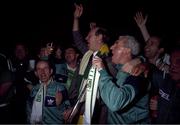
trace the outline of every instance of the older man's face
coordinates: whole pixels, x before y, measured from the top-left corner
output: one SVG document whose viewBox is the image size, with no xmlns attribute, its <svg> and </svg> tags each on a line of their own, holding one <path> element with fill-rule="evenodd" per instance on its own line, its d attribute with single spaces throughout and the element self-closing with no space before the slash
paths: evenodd
<svg viewBox="0 0 180 125">
<path fill-rule="evenodd" d="M 129 55 L 130 51 L 128 50 L 130 49 L 125 47 L 126 39 L 120 39 L 122 40 L 117 40 L 112 46 L 111 48 L 113 56 L 112 57 L 112 62 L 116 64 L 125 64 L 127 59 L 127 55 Z"/>
</svg>

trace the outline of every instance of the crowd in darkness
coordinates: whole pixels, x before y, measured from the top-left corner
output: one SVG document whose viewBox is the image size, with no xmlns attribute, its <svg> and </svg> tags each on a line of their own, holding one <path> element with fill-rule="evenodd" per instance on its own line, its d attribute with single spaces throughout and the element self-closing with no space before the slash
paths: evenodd
<svg viewBox="0 0 180 125">
<path fill-rule="evenodd" d="M 144 4 L 136 3 L 137 7 L 128 8 L 119 6 L 115 3 L 109 3 L 104 1 L 105 5 L 100 7 L 103 1 L 98 2 L 85 0 L 84 3 L 71 1 L 65 3 L 66 7 L 59 9 L 63 4 L 50 11 L 46 10 L 47 13 L 42 13 L 45 8 L 41 11 L 35 9 L 33 12 L 27 11 L 27 15 L 17 14 L 19 10 L 12 12 L 7 20 L 14 14 L 16 18 L 11 24 L 3 27 L 4 31 L 2 39 L 6 38 L 0 47 L 0 123 L 33 124 L 83 124 L 135 124 L 139 123 L 144 124 L 152 124 L 161 123 L 165 124 L 172 123 L 180 123 L 180 36 L 177 22 L 172 23 L 171 19 L 164 21 L 167 15 L 160 11 L 156 12 L 159 8 L 155 6 L 153 11 Z M 114 8 L 110 10 L 111 7 L 107 9 L 108 5 Z M 127 3 L 121 3 L 125 5 L 130 5 Z M 25 5 L 24 9 L 28 10 Z M 161 17 L 157 16 L 162 13 Z"/>
</svg>

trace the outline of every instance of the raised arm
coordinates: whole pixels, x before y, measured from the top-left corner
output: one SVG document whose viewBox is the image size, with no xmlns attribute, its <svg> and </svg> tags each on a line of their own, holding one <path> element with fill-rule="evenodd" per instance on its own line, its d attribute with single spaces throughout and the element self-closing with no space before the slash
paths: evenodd
<svg viewBox="0 0 180 125">
<path fill-rule="evenodd" d="M 79 31 L 79 19 L 81 16 L 83 12 L 83 7 L 81 3 L 80 5 L 74 4 L 75 8 L 74 14 L 73 25 L 73 29 L 71 30 L 75 31 Z"/>
<path fill-rule="evenodd" d="M 80 5 L 74 4 L 75 8 L 73 22 L 73 26 L 72 30 L 73 36 L 73 40 L 76 46 L 81 52 L 83 55 L 88 49 L 86 43 L 85 44 L 84 39 L 79 30 L 79 20 L 83 12 L 83 7 L 81 3 Z"/>
<path fill-rule="evenodd" d="M 150 35 L 148 31 L 146 26 L 146 22 L 148 17 L 147 15 L 144 17 L 143 18 L 142 12 L 137 12 L 135 16 L 134 17 L 134 21 L 135 19 L 136 23 L 140 30 L 142 34 L 145 41 L 146 42 L 150 37 Z"/>
</svg>

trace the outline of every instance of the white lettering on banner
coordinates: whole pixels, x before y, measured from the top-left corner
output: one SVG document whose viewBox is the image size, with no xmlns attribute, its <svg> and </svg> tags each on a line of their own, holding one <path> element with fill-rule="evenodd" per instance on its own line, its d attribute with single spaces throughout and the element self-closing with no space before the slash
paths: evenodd
<svg viewBox="0 0 180 125">
<path fill-rule="evenodd" d="M 94 108 L 95 104 L 98 91 L 97 92 L 98 84 L 98 83 L 100 75 L 96 68 L 95 67 L 91 67 L 91 69 L 90 69 L 87 81 L 87 82 L 86 96 L 85 101 L 86 99 L 85 104 L 84 120 L 84 124 L 91 124 L 91 120 L 94 110 Z"/>
</svg>

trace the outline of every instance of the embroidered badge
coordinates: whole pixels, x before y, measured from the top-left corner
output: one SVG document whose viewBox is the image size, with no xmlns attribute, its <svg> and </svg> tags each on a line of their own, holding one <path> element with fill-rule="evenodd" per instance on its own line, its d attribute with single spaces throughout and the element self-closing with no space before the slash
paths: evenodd
<svg viewBox="0 0 180 125">
<path fill-rule="evenodd" d="M 45 99 L 45 106 L 48 107 L 52 107 L 56 106 L 56 104 L 55 97 L 50 96 L 46 96 Z"/>
</svg>

